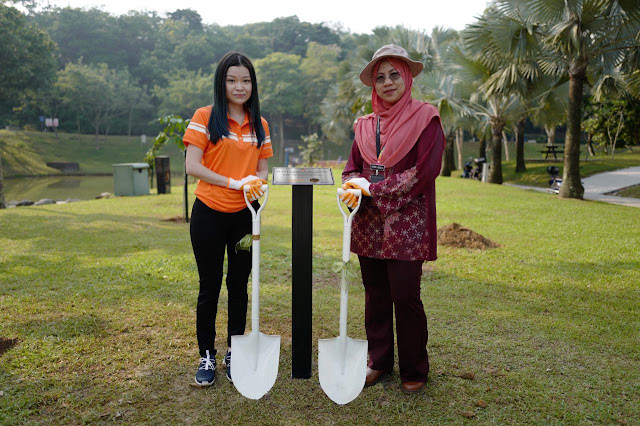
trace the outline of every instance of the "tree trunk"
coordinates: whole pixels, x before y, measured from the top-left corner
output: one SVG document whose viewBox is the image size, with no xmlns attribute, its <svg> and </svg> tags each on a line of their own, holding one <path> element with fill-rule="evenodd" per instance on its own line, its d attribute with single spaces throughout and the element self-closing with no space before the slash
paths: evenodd
<svg viewBox="0 0 640 426">
<path fill-rule="evenodd" d="M 184 187 L 183 194 L 184 202 L 184 206 L 185 222 L 189 224 L 189 220 L 188 197 L 188 175 L 186 169 L 186 160 L 187 150 L 185 146 L 184 151 Z"/>
<path fill-rule="evenodd" d="M 129 112 L 128 127 L 128 136 L 129 142 L 131 139 L 131 134 L 132 120 L 132 116 L 133 108 L 130 108 Z M 188 220 L 187 221 L 188 223 Z"/>
<path fill-rule="evenodd" d="M 451 135 L 446 135 L 446 142 L 444 150 L 442 167 L 440 175 L 443 176 L 451 176 L 451 172 L 455 169 L 454 150 L 453 143 L 451 143 Z"/>
<path fill-rule="evenodd" d="M 564 151 L 564 157 L 563 180 L 559 192 L 559 198 L 571 198 L 582 199 L 584 191 L 581 181 L 579 164 L 580 144 L 580 137 L 582 114 L 583 87 L 586 76 L 586 70 L 587 62 L 583 61 L 577 65 L 573 60 L 570 66 L 569 96 L 568 103 L 567 128 Z"/>
<path fill-rule="evenodd" d="M 526 117 L 522 117 L 517 124 L 516 139 L 516 167 L 515 171 L 519 173 L 526 172 L 526 167 L 524 157 L 524 136 Z"/>
<path fill-rule="evenodd" d="M 96 150 L 99 150 L 99 122 L 94 122 L 95 136 Z"/>
<path fill-rule="evenodd" d="M 492 159 L 488 181 L 489 183 L 502 184 L 503 180 L 501 164 L 502 156 L 502 150 L 503 134 L 504 122 L 500 121 L 492 122 Z"/>
<path fill-rule="evenodd" d="M 6 208 L 4 194 L 3 176 L 2 167 L 2 158 L 0 154 L 0 209 L 2 209 Z"/>
<path fill-rule="evenodd" d="M 279 122 L 280 143 L 279 154 L 279 159 L 280 163 L 284 163 L 284 132 L 283 115 L 284 114 L 280 113 L 278 114 Z"/>
<path fill-rule="evenodd" d="M 486 158 L 486 145 L 487 147 L 486 140 L 486 136 L 483 135 L 480 141 L 479 148 L 479 158 Z"/>
<path fill-rule="evenodd" d="M 552 126 L 548 127 L 544 127 L 544 129 L 547 135 L 547 145 L 552 146 L 555 142 L 556 126 Z"/>
<path fill-rule="evenodd" d="M 504 146 L 505 155 L 505 159 L 506 161 L 510 161 L 510 158 L 508 146 L 508 139 L 505 132 L 503 130 L 502 132 L 502 138 Z"/>
<path fill-rule="evenodd" d="M 457 169 L 462 169 L 463 167 L 462 144 L 463 143 L 464 131 L 462 128 L 456 129 L 455 140 L 457 155 Z"/>
<path fill-rule="evenodd" d="M 587 146 L 589 155 L 594 156 L 595 156 L 595 151 L 592 144 L 592 135 L 593 134 L 589 133 L 587 135 Z"/>
</svg>

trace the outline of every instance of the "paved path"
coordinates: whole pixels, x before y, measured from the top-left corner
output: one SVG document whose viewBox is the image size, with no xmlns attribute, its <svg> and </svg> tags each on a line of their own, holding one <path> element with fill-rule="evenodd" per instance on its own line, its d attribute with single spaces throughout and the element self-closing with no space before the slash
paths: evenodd
<svg viewBox="0 0 640 426">
<path fill-rule="evenodd" d="M 640 199 L 636 198 L 607 195 L 607 193 L 631 186 L 640 184 L 640 166 L 601 173 L 582 179 L 583 185 L 585 190 L 584 195 L 584 199 L 611 203 L 640 208 Z M 516 187 L 544 192 L 548 192 L 546 188 L 520 185 L 507 184 L 507 185 Z"/>
</svg>

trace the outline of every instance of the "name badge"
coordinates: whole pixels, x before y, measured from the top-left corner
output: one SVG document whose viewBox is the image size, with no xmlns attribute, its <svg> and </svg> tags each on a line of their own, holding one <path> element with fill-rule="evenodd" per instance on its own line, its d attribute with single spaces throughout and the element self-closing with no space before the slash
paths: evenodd
<svg viewBox="0 0 640 426">
<path fill-rule="evenodd" d="M 384 180 L 384 176 L 385 166 L 380 164 L 371 164 L 370 169 L 376 173 L 370 176 L 370 182 L 373 183 L 379 182 Z"/>
</svg>

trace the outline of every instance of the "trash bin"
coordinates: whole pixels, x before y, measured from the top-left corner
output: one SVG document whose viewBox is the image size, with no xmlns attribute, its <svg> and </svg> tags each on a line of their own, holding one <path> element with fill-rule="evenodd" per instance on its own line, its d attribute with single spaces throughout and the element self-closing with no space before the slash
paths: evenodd
<svg viewBox="0 0 640 426">
<path fill-rule="evenodd" d="M 149 195 L 149 165 L 146 163 L 123 163 L 121 164 L 113 164 L 114 188 L 114 194 L 117 196 Z"/>
<path fill-rule="evenodd" d="M 171 191 L 170 159 L 169 156 L 156 156 L 155 159 L 156 179 L 157 185 L 157 193 L 160 194 L 170 193 Z"/>
</svg>

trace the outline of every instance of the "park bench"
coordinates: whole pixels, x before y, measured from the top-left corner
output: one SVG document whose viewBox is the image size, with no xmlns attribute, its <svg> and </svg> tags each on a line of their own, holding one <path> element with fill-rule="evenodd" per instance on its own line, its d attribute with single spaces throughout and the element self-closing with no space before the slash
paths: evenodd
<svg viewBox="0 0 640 426">
<path fill-rule="evenodd" d="M 560 149 L 560 146 L 554 145 L 546 145 L 544 150 L 539 151 L 543 154 L 545 154 L 545 159 L 547 159 L 551 153 L 555 157 L 553 158 L 557 160 L 557 154 L 561 154 L 565 151 L 562 149 Z"/>
</svg>

